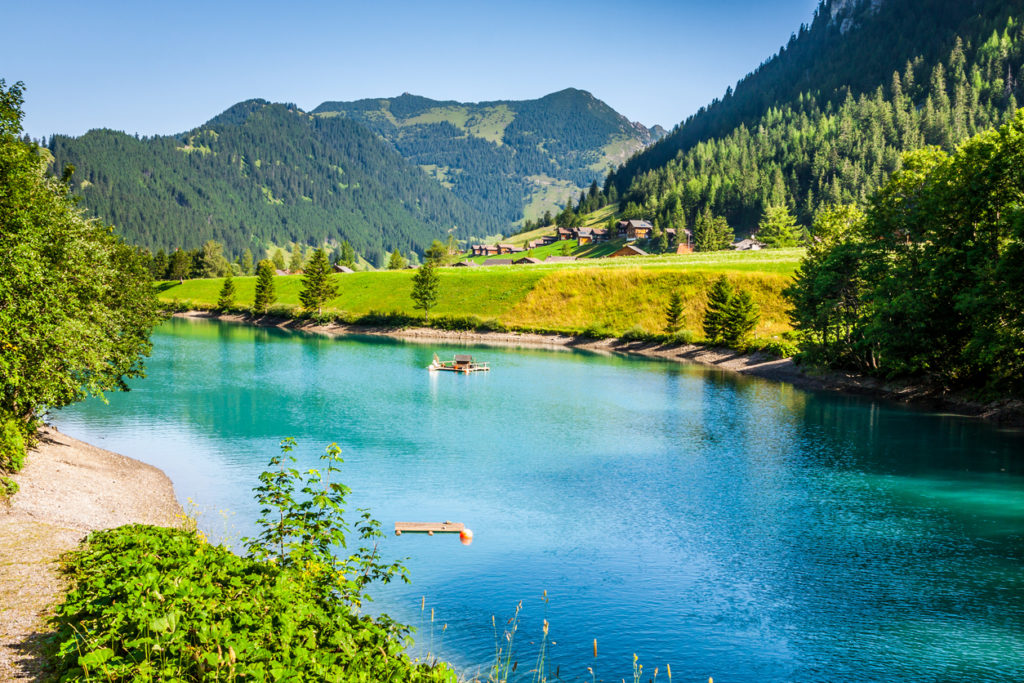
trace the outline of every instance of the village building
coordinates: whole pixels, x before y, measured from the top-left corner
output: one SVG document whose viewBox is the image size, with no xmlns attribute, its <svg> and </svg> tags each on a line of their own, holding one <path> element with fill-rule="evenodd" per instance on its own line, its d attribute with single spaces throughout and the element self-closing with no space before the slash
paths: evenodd
<svg viewBox="0 0 1024 683">
<path fill-rule="evenodd" d="M 533 257 L 523 257 L 512 262 L 516 265 L 531 265 L 543 263 L 541 260 Z"/>
<path fill-rule="evenodd" d="M 505 266 L 512 265 L 513 260 L 509 258 L 499 258 L 497 259 L 490 259 L 485 261 L 482 265 L 487 266 Z"/>
<path fill-rule="evenodd" d="M 609 232 L 607 228 L 593 228 L 591 231 L 593 242 L 603 242 L 609 240 Z"/>
<path fill-rule="evenodd" d="M 591 228 L 579 228 L 576 230 L 577 242 L 578 246 L 588 245 L 594 243 L 593 234 Z"/>
<path fill-rule="evenodd" d="M 559 227 L 556 231 L 556 239 L 559 241 L 568 240 L 574 238 L 574 234 L 572 229 Z"/>
<path fill-rule="evenodd" d="M 627 244 L 609 255 L 609 257 L 636 256 L 647 256 L 649 254 L 635 245 Z"/>
<path fill-rule="evenodd" d="M 638 239 L 649 239 L 653 230 L 653 225 L 649 222 L 644 220 L 630 219 L 632 220 L 620 221 L 617 223 L 618 237 L 624 237 L 631 242 Z"/>
<path fill-rule="evenodd" d="M 746 238 L 748 239 L 741 240 L 731 245 L 732 249 L 737 250 L 758 250 L 762 249 L 764 245 L 755 238 Z"/>
<path fill-rule="evenodd" d="M 479 264 L 473 261 L 465 260 L 453 264 L 453 267 L 479 267 Z"/>
<path fill-rule="evenodd" d="M 335 264 L 333 267 L 333 271 L 336 273 L 351 273 L 355 272 L 353 269 L 347 266 L 339 264 Z"/>
</svg>

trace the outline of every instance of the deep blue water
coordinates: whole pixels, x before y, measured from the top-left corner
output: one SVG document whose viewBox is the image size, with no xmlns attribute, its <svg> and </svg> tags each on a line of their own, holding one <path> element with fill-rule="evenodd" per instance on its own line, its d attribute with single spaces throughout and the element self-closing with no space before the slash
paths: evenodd
<svg viewBox="0 0 1024 683">
<path fill-rule="evenodd" d="M 425 371 L 433 353 L 450 358 L 456 347 L 355 338 L 336 339 L 228 324 L 174 319 L 156 331 L 148 379 L 132 382 L 133 391 L 61 410 L 54 422 L 69 434 L 161 467 L 171 476 L 180 499 L 196 501 L 209 534 L 232 543 L 250 531 L 256 509 L 249 490 L 284 435 L 298 438 L 300 460 L 311 465 L 330 441 L 342 445 L 352 507 L 369 507 L 388 529 L 397 521 L 464 521 L 476 534 L 468 548 L 452 536 L 388 535 L 382 548 L 389 557 L 406 557 L 413 584 L 378 587 L 373 608 L 418 626 L 418 652 L 428 651 L 471 671 L 494 660 L 493 614 L 500 628 L 521 600 L 524 607 L 515 650 L 522 674 L 534 666 L 543 617 L 551 623 L 550 669 L 564 679 L 631 679 L 633 652 L 644 666 L 644 680 L 670 663 L 674 681 L 975 681 L 1024 681 L 1024 436 L 966 419 L 928 414 L 858 399 L 806 393 L 791 387 L 687 365 L 569 352 L 476 348 L 471 353 L 492 363 L 493 372 L 466 376 Z"/>
</svg>

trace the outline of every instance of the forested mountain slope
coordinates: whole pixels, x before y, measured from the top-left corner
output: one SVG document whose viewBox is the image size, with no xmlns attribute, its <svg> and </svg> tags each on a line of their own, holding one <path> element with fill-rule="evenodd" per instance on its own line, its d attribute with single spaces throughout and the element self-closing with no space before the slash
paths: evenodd
<svg viewBox="0 0 1024 683">
<path fill-rule="evenodd" d="M 1024 3 L 1020 0 L 873 0 L 842 2 L 821 3 L 811 24 L 800 28 L 785 47 L 718 100 L 685 121 L 663 140 L 638 154 L 609 177 L 607 185 L 647 215 L 656 216 L 664 228 L 690 220 L 706 209 L 727 217 L 741 235 L 754 229 L 765 207 L 786 204 L 805 226 L 824 203 L 862 203 L 901 165 L 900 154 L 930 144 L 949 150 L 971 135 L 1007 121 L 1024 94 Z"/>
<path fill-rule="evenodd" d="M 506 226 L 504 220 L 474 209 L 403 158 L 386 142 L 358 122 L 340 117 L 314 117 L 292 106 L 252 100 L 237 104 L 200 127 L 181 135 L 138 138 L 110 130 L 93 130 L 78 138 L 55 135 L 48 144 L 57 174 L 68 164 L 74 165 L 73 188 L 87 209 L 112 224 L 130 242 L 153 249 L 194 248 L 213 238 L 225 244 L 229 254 L 237 256 L 247 247 L 257 253 L 268 243 L 283 244 L 290 241 L 313 244 L 345 239 L 373 262 L 382 262 L 385 250 L 422 251 L 431 241 L 457 226 L 456 236 L 494 234 Z"/>
<path fill-rule="evenodd" d="M 620 163 L 665 132 L 659 126 L 652 129 L 631 122 L 586 91 L 569 88 L 535 100 L 470 103 L 439 101 L 407 94 L 391 99 L 370 99 L 351 102 L 324 102 L 312 112 L 322 118 L 344 117 L 359 120 L 392 143 L 405 158 L 424 168 L 466 202 L 507 222 L 520 220 L 525 206 L 528 219 L 564 203 L 595 181 L 601 182 L 609 168 Z"/>
</svg>

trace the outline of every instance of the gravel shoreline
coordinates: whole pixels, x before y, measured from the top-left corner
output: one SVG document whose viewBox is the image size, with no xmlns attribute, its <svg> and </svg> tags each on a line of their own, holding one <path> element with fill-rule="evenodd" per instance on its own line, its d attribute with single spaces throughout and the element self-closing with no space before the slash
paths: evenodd
<svg viewBox="0 0 1024 683">
<path fill-rule="evenodd" d="M 805 368 L 788 359 L 780 359 L 762 353 L 742 354 L 730 349 L 708 347 L 690 344 L 666 345 L 649 342 L 633 342 L 616 339 L 594 339 L 567 335 L 506 332 L 447 331 L 430 328 L 382 328 L 332 323 L 323 325 L 277 316 L 256 317 L 245 314 L 222 314 L 206 311 L 175 312 L 176 317 L 224 320 L 254 325 L 299 330 L 331 336 L 360 335 L 381 336 L 421 343 L 444 342 L 526 348 L 568 348 L 694 363 L 773 381 L 786 382 L 806 391 L 834 392 L 894 402 L 928 411 L 949 413 L 982 419 L 1001 426 L 1024 427 L 1024 401 L 1008 400 L 981 402 L 966 396 L 948 393 L 938 388 L 909 383 L 889 382 L 852 373 Z"/>
<path fill-rule="evenodd" d="M 175 526 L 183 522 L 183 512 L 176 499 L 170 479 L 157 468 L 72 438 L 46 426 L 36 447 L 29 452 L 24 469 L 13 477 L 21 487 L 6 508 L 0 504 L 0 681 L 43 681 L 45 663 L 38 652 L 46 633 L 46 619 L 58 601 L 65 585 L 59 571 L 59 557 L 79 544 L 90 531 L 133 523 Z"/>
</svg>

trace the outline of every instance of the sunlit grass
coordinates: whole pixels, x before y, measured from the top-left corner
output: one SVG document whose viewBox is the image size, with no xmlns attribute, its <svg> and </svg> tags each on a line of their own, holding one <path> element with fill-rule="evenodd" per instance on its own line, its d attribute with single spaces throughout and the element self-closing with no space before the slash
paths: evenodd
<svg viewBox="0 0 1024 683">
<path fill-rule="evenodd" d="M 782 296 L 802 253 L 802 249 L 597 259 L 583 259 L 573 263 L 440 269 L 439 300 L 431 315 L 475 316 L 485 320 L 496 320 L 514 328 L 569 333 L 596 328 L 617 336 L 631 330 L 661 333 L 671 291 L 680 291 L 685 307 L 681 328 L 699 333 L 711 283 L 725 273 L 737 288 L 749 290 L 761 310 L 761 321 L 754 336 L 768 339 L 790 329 Z M 326 305 L 326 313 L 359 316 L 375 311 L 417 315 L 410 297 L 414 270 L 365 272 L 333 275 L 339 294 Z M 201 309 L 214 308 L 223 280 L 213 279 L 161 284 L 160 298 L 166 302 Z M 287 313 L 298 310 L 302 276 L 279 276 L 275 278 L 277 310 Z M 255 278 L 251 277 L 235 278 L 237 308 L 249 308 L 253 301 Z M 544 249 L 561 250 L 559 244 Z"/>
</svg>

